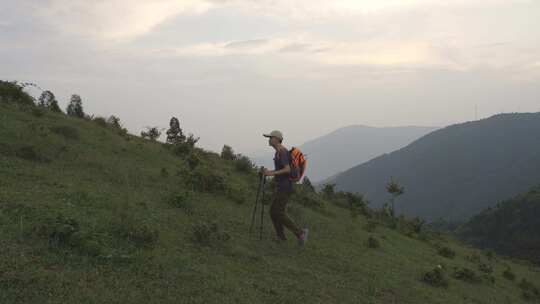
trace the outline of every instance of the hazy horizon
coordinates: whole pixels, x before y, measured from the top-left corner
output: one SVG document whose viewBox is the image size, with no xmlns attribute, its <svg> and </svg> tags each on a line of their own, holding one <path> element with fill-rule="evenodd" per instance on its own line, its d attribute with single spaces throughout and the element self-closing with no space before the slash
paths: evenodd
<svg viewBox="0 0 540 304">
<path fill-rule="evenodd" d="M 0 79 L 34 83 L 54 92 L 64 110 L 70 94 L 80 94 L 86 113 L 105 116 L 118 114 L 130 132 L 137 134 L 146 126 L 167 127 L 171 116 L 178 116 L 184 131 L 201 137 L 200 146 L 218 152 L 225 143 L 244 154 L 265 150 L 266 140 L 260 135 L 273 129 L 283 130 L 288 145 L 299 145 L 348 125 L 364 125 L 376 127 L 411 126 L 441 127 L 505 112 L 540 112 L 540 2 L 527 0 L 476 0 L 447 2 L 438 0 L 316 1 L 247 1 L 243 0 L 171 1 L 137 1 L 117 0 L 102 2 L 56 0 L 44 1 L 0 1 Z"/>
</svg>

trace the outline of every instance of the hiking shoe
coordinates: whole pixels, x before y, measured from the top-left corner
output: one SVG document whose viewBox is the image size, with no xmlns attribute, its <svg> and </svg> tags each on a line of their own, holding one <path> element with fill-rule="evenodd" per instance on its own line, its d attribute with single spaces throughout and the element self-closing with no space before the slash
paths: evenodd
<svg viewBox="0 0 540 304">
<path fill-rule="evenodd" d="M 305 229 L 302 229 L 302 233 L 298 238 L 298 245 L 302 247 L 304 246 L 307 241 L 308 237 L 309 230 L 307 228 L 303 228 Z"/>
</svg>

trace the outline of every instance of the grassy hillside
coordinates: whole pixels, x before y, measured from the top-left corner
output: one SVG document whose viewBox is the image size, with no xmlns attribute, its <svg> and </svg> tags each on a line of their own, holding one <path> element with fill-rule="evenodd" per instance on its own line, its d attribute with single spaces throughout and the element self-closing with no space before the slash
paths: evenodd
<svg viewBox="0 0 540 304">
<path fill-rule="evenodd" d="M 540 264 L 540 237 L 538 233 L 540 230 L 540 187 L 535 187 L 528 192 L 506 201 L 497 204 L 494 208 L 490 208 L 475 216 L 467 223 L 458 228 L 457 233 L 467 241 L 480 247 L 485 248 L 490 248 L 504 254 L 515 256 L 528 259 Z"/>
<path fill-rule="evenodd" d="M 300 224 L 310 227 L 311 237 L 305 249 L 299 249 L 292 239 L 282 245 L 272 241 L 272 231 L 267 216 L 263 242 L 247 235 L 257 176 L 241 164 L 220 159 L 218 155 L 200 150 L 179 149 L 128 135 L 97 120 L 89 121 L 3 101 L 0 105 L 0 303 L 518 303 L 538 300 L 534 286 L 540 286 L 540 270 L 525 263 L 514 262 L 461 245 L 453 240 L 423 231 L 411 231 L 409 223 L 399 220 L 391 223 L 371 211 L 352 217 L 350 210 L 338 206 L 339 199 L 324 200 L 320 195 L 297 193 L 289 212 Z M 512 280 L 504 277 L 503 272 L 509 269 L 516 277 Z"/>
<path fill-rule="evenodd" d="M 337 176 L 332 182 L 336 183 L 338 189 L 365 194 L 376 206 L 380 206 L 389 199 L 384 185 L 393 177 L 405 186 L 405 193 L 398 201 L 396 209 L 408 215 L 420 216 L 432 220 L 442 217 L 455 221 L 469 218 L 501 200 L 507 199 L 524 192 L 536 185 L 540 179 L 540 113 L 526 113 L 522 114 L 500 114 L 487 119 L 452 126 L 433 132 L 402 149 L 380 157 L 351 169 Z"/>
</svg>

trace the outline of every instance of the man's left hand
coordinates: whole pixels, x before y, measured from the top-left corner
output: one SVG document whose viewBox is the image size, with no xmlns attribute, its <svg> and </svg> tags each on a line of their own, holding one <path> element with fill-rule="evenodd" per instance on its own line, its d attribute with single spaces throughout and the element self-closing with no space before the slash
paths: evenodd
<svg viewBox="0 0 540 304">
<path fill-rule="evenodd" d="M 264 168 L 262 172 L 264 176 L 273 176 L 273 172 L 265 168 Z"/>
</svg>

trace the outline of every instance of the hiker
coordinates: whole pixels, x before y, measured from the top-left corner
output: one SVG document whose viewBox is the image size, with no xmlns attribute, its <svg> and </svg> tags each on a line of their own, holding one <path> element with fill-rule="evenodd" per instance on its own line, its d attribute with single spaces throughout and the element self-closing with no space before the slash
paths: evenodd
<svg viewBox="0 0 540 304">
<path fill-rule="evenodd" d="M 279 241 L 285 241 L 286 237 L 284 231 L 284 227 L 288 228 L 297 238 L 299 246 L 303 246 L 307 240 L 308 232 L 308 228 L 301 229 L 286 215 L 286 207 L 293 190 L 292 180 L 290 178 L 291 169 L 290 162 L 290 155 L 288 150 L 282 145 L 283 139 L 283 134 L 279 131 L 275 130 L 268 134 L 263 134 L 263 136 L 269 138 L 269 145 L 275 149 L 275 153 L 274 160 L 275 170 L 271 171 L 262 167 L 262 172 L 264 176 L 274 176 L 276 188 L 273 202 L 270 208 L 270 215 Z"/>
</svg>

